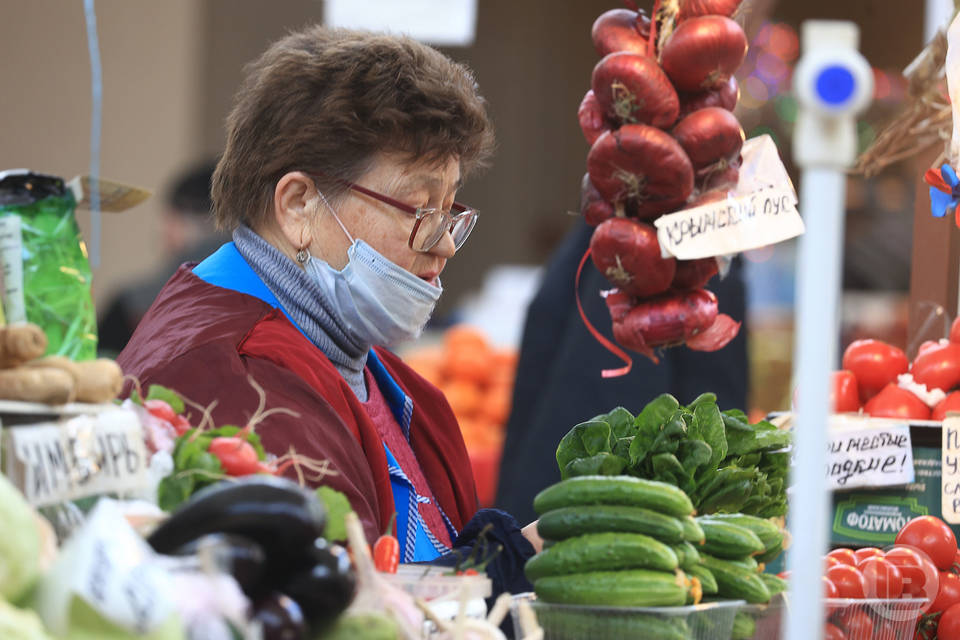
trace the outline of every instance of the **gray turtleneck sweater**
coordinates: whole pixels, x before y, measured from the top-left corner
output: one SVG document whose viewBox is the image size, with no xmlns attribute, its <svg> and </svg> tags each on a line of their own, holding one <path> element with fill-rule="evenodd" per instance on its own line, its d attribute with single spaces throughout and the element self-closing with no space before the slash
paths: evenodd
<svg viewBox="0 0 960 640">
<path fill-rule="evenodd" d="M 353 333 L 334 302 L 333 294 L 281 252 L 246 226 L 241 225 L 233 234 L 233 240 L 238 250 L 254 271 L 276 297 L 282 307 L 299 328 L 332 362 L 361 401 L 365 402 L 368 396 L 364 375 L 364 368 L 371 345 L 365 344 Z"/>
</svg>

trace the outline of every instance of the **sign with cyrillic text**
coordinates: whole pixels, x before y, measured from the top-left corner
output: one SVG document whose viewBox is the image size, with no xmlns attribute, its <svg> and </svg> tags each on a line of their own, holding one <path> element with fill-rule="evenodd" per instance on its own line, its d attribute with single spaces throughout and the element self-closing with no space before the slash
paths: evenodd
<svg viewBox="0 0 960 640">
<path fill-rule="evenodd" d="M 943 421 L 942 430 L 941 473 L 941 518 L 951 524 L 960 524 L 960 415 L 949 414 Z"/>
<path fill-rule="evenodd" d="M 859 429 L 829 429 L 828 434 L 826 476 L 831 489 L 848 489 L 860 487 L 877 487 L 901 485 L 913 482 L 915 477 L 910 432 L 907 424 L 879 428 Z"/>
<path fill-rule="evenodd" d="M 145 486 L 147 481 L 146 470 L 149 462 L 139 421 L 133 412 L 117 409 L 90 416 L 79 416 L 62 423 L 47 423 L 13 427 L 4 430 L 4 470 L 33 506 L 42 506 L 104 493 L 135 491 Z"/>
</svg>

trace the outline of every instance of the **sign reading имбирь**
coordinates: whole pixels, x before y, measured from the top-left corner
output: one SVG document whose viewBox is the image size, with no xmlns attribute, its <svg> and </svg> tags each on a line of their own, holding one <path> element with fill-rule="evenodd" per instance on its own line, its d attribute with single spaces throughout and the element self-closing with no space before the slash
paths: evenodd
<svg viewBox="0 0 960 640">
<path fill-rule="evenodd" d="M 944 419 L 942 427 L 941 454 L 941 518 L 951 524 L 960 524 L 960 416 L 950 414 Z"/>
<path fill-rule="evenodd" d="M 804 225 L 797 209 L 797 196 L 772 139 L 767 134 L 745 141 L 742 151 L 742 164 L 737 185 L 722 199 L 659 217 L 654 222 L 663 256 L 687 260 L 732 254 L 780 242 L 801 235 L 804 231 Z"/>
<path fill-rule="evenodd" d="M 890 426 L 877 428 L 836 428 L 832 426 L 828 432 L 826 475 L 830 489 L 847 489 L 863 487 L 878 487 L 904 485 L 914 481 L 913 455 L 909 427 L 905 424 L 891 424 Z"/>
</svg>

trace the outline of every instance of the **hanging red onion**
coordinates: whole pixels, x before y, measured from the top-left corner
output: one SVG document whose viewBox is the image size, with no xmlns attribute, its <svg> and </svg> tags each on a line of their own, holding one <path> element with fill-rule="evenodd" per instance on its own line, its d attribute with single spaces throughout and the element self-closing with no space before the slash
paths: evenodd
<svg viewBox="0 0 960 640">
<path fill-rule="evenodd" d="M 677 260 L 675 277 L 670 286 L 674 289 L 695 289 L 702 288 L 719 272 L 717 258 L 706 258 L 690 260 Z"/>
<path fill-rule="evenodd" d="M 729 160 L 739 155 L 744 139 L 744 134 L 736 117 L 728 110 L 718 107 L 708 107 L 694 112 L 679 121 L 672 131 L 673 135 L 687 154 L 696 170 L 715 165 L 722 160 L 724 169 L 729 165 Z"/>
<path fill-rule="evenodd" d="M 706 107 L 720 107 L 733 112 L 739 98 L 739 86 L 735 77 L 731 76 L 727 83 L 716 89 L 694 93 L 678 93 L 680 102 L 680 112 L 678 117 L 681 119 L 693 112 Z"/>
<path fill-rule="evenodd" d="M 697 171 L 695 181 L 697 190 L 702 193 L 718 190 L 725 193 L 736 188 L 739 180 L 739 172 L 742 162 L 741 156 L 723 160 Z"/>
<path fill-rule="evenodd" d="M 644 12 L 638 12 L 627 9 L 611 9 L 600 15 L 594 22 L 591 33 L 594 46 L 599 56 L 603 57 L 611 53 L 619 51 L 626 51 L 643 55 L 648 54 L 648 43 L 650 24 L 650 20 Z"/>
<path fill-rule="evenodd" d="M 578 110 L 578 118 L 580 126 L 589 145 L 592 145 L 595 141 L 602 133 L 611 129 L 610 125 L 605 118 L 603 111 L 592 90 L 588 90 L 582 101 Z"/>
<path fill-rule="evenodd" d="M 581 186 L 581 197 L 580 210 L 588 225 L 592 226 L 596 226 L 615 215 L 615 210 L 614 206 L 602 198 L 602 197 L 590 181 L 589 174 L 584 174 Z"/>
<path fill-rule="evenodd" d="M 614 217 L 603 222 L 594 231 L 590 241 L 591 256 L 595 266 L 613 285 L 628 295 L 639 297 L 647 297 L 661 293 L 667 289 L 674 278 L 676 267 L 676 258 L 662 258 L 656 231 L 653 226 L 631 219 Z"/>
<path fill-rule="evenodd" d="M 587 163 L 590 180 L 604 199 L 614 204 L 633 201 L 637 204 L 637 215 L 641 217 L 655 216 L 674 209 L 685 202 L 693 191 L 693 166 L 678 142 L 664 131 L 647 125 L 629 124 L 603 134 L 596 141 L 588 154 Z"/>
<path fill-rule="evenodd" d="M 718 88 L 726 84 L 744 60 L 747 49 L 747 40 L 743 29 L 731 19 L 717 14 L 687 19 L 679 24 L 663 48 L 660 59 L 663 69 L 678 91 L 700 91 Z"/>
<path fill-rule="evenodd" d="M 675 122 L 679 111 L 679 99 L 670 81 L 654 59 L 643 55 L 626 52 L 619 52 L 606 55 L 594 68 L 591 81 L 592 89 L 605 114 L 616 123 L 633 123 L 648 124 L 661 128 L 668 128 Z"/>
<path fill-rule="evenodd" d="M 718 315 L 716 295 L 702 288 L 688 291 L 672 291 L 651 299 L 639 301 L 622 320 L 620 334 L 626 341 L 620 343 L 629 348 L 631 344 L 638 342 L 649 347 L 667 346 L 681 343 L 695 336 L 712 325 Z"/>
<path fill-rule="evenodd" d="M 716 351 L 724 347 L 737 336 L 741 324 L 725 314 L 718 314 L 712 324 L 696 335 L 686 339 L 686 346 L 692 350 L 706 352 Z"/>
<path fill-rule="evenodd" d="M 709 15 L 720 15 L 728 17 L 733 15 L 742 0 L 680 0 L 678 17 L 678 21 L 694 17 Z"/>
</svg>

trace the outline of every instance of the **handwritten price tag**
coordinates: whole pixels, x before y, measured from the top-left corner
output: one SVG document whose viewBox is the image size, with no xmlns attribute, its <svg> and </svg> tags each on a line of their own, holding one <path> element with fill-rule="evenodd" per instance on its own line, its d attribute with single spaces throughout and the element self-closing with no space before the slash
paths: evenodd
<svg viewBox="0 0 960 640">
<path fill-rule="evenodd" d="M 950 413 L 945 419 L 942 426 L 941 479 L 941 517 L 950 524 L 960 524 L 960 415 Z"/>
<path fill-rule="evenodd" d="M 863 429 L 830 429 L 826 473 L 829 486 L 833 489 L 849 489 L 859 487 L 877 487 L 909 484 L 915 480 L 909 425 L 893 425 L 888 427 Z"/>
</svg>

